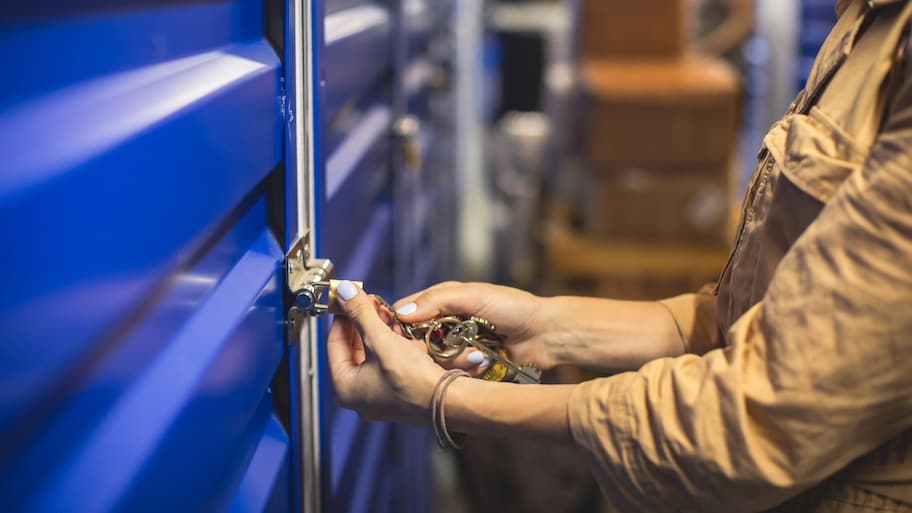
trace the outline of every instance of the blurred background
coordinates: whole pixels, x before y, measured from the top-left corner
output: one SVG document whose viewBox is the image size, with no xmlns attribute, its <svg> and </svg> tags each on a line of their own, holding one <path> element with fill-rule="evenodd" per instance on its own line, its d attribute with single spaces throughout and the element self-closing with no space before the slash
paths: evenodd
<svg viewBox="0 0 912 513">
<path fill-rule="evenodd" d="M 309 261 L 304 255 L 332 259 L 336 277 L 363 280 L 367 290 L 392 300 L 446 279 L 492 281 L 547 295 L 572 294 L 646 300 L 692 291 L 714 280 L 726 262 L 745 187 L 762 137 L 799 91 L 820 45 L 835 20 L 834 0 L 87 0 L 2 3 L 0 24 L 0 256 L 0 511 L 100 513 L 158 511 L 390 513 L 600 512 L 603 502 L 583 460 L 572 449 L 471 436 L 462 452 L 440 452 L 427 427 L 363 421 L 335 401 L 323 344 L 331 316 L 311 318 L 300 275 L 329 263 Z M 570 383 L 595 377 L 570 367 L 545 374 L 544 381 Z"/>
<path fill-rule="evenodd" d="M 479 141 L 464 158 L 459 270 L 462 279 L 492 281 L 547 295 L 574 294 L 640 300 L 658 299 L 692 291 L 714 280 L 726 262 L 744 190 L 752 172 L 760 142 L 768 127 L 781 116 L 807 77 L 815 54 L 836 19 L 833 0 L 581 0 L 577 1 L 490 1 L 477 4 L 477 66 L 460 75 L 470 95 L 484 106 L 466 138 Z M 600 497 L 583 461 L 574 451 L 519 441 L 496 441 L 473 437 L 461 453 L 435 453 L 439 511 L 489 513 L 509 511 L 584 513 L 600 511 Z M 552 382 L 574 382 L 594 376 L 571 369 L 562 369 L 546 377 Z"/>
</svg>

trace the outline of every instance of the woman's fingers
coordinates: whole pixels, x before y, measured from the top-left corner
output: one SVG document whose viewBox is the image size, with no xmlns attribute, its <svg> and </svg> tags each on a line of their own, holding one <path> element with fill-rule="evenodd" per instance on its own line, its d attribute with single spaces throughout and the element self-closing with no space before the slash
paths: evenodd
<svg viewBox="0 0 912 513">
<path fill-rule="evenodd" d="M 327 337 L 327 358 L 334 389 L 342 404 L 349 404 L 354 390 L 357 386 L 356 382 L 357 370 L 364 362 L 366 357 L 363 345 L 357 330 L 351 320 L 337 315 Z"/>
<path fill-rule="evenodd" d="M 461 286 L 465 285 L 464 283 L 452 281 L 448 281 L 439 283 L 420 291 L 414 293 L 396 301 L 393 306 L 398 315 L 399 313 L 407 315 L 411 313 L 410 311 L 398 312 L 404 308 L 411 311 L 413 307 L 408 305 L 414 304 L 418 297 L 428 292 L 445 288 Z"/>
<path fill-rule="evenodd" d="M 365 360 L 365 354 L 354 324 L 348 319 L 344 317 L 336 317 L 330 329 L 327 339 L 327 354 L 329 365 L 331 369 L 360 365 Z"/>
<path fill-rule="evenodd" d="M 471 349 L 466 351 L 465 360 L 467 365 L 464 369 L 471 373 L 475 377 L 479 377 L 486 372 L 493 362 L 489 357 L 479 350 Z"/>
<path fill-rule="evenodd" d="M 490 299 L 484 292 L 484 288 L 478 285 L 445 283 L 428 289 L 414 296 L 398 301 L 395 306 L 398 317 L 405 322 L 418 322 L 447 314 L 460 314 L 473 315 L 484 307 Z"/>
<path fill-rule="evenodd" d="M 472 348 L 468 348 L 462 354 L 455 358 L 451 359 L 435 359 L 444 369 L 452 369 L 456 368 L 465 370 L 475 377 L 479 377 L 488 369 L 492 362 L 484 353 Z"/>
<path fill-rule="evenodd" d="M 411 345 L 423 355 L 427 355 L 427 349 L 423 340 L 413 340 L 403 336 L 401 328 L 396 322 L 391 329 L 389 322 L 393 319 L 391 314 L 380 308 L 376 299 L 366 293 L 351 282 L 343 282 L 338 285 L 337 292 L 343 313 L 347 316 L 362 340 L 366 351 L 381 357 L 385 356 L 389 357 L 390 362 L 399 362 L 401 357 L 412 358 L 414 353 L 403 354 L 400 347 L 406 344 Z"/>
<path fill-rule="evenodd" d="M 361 336 L 366 347 L 375 352 L 383 350 L 383 345 L 389 343 L 387 336 L 391 334 L 390 328 L 381 318 L 377 310 L 377 306 L 373 299 L 366 294 L 356 285 L 349 281 L 342 281 L 337 288 L 337 293 L 342 311 L 354 324 Z"/>
</svg>

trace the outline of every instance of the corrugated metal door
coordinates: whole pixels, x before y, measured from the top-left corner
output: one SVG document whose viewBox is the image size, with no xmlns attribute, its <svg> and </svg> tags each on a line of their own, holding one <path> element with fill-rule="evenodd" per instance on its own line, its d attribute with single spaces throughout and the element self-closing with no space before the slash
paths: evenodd
<svg viewBox="0 0 912 513">
<path fill-rule="evenodd" d="M 397 36 L 402 30 L 399 2 L 383 1 L 329 0 L 316 4 L 317 20 L 322 16 L 324 21 L 315 31 L 316 133 L 320 136 L 316 143 L 316 221 L 318 254 L 334 259 L 338 277 L 363 280 L 368 291 L 393 299 L 402 293 L 397 277 L 397 238 L 400 228 L 398 197 L 394 180 L 399 142 L 393 134 L 397 115 L 396 102 L 399 71 L 396 66 Z M 328 380 L 321 379 L 322 491 L 324 510 L 335 512 L 378 512 L 429 511 L 430 505 L 429 439 L 426 430 L 388 424 L 361 422 L 355 413 L 336 406 Z M 322 367 L 320 374 L 325 377 L 329 372 Z M 325 332 L 329 322 L 320 325 Z"/>
<path fill-rule="evenodd" d="M 437 281 L 451 278 L 456 253 L 453 242 L 458 217 L 455 205 L 457 190 L 454 156 L 456 112 L 454 96 L 451 91 L 455 44 L 452 32 L 453 2 L 438 0 L 402 0 L 398 6 L 401 30 L 397 32 L 395 60 L 396 71 L 395 106 L 397 123 L 395 140 L 398 146 L 394 152 L 396 223 L 394 262 L 396 269 L 396 288 L 399 296 L 419 290 Z M 432 443 L 427 431 L 403 425 L 396 434 L 395 442 L 404 455 L 420 454 Z M 429 471 L 426 462 L 410 462 L 405 455 L 403 463 L 407 479 L 426 484 Z M 405 503 L 398 504 L 397 512 L 418 513 L 429 510 L 428 503 Z"/>
<path fill-rule="evenodd" d="M 322 8 L 323 24 L 315 30 L 315 80 L 318 86 L 316 117 L 317 178 L 315 190 L 318 253 L 335 261 L 337 276 L 364 281 L 369 291 L 389 297 L 392 291 L 390 234 L 393 220 L 389 185 L 390 125 L 392 118 L 390 81 L 391 49 L 394 20 L 388 2 L 326 0 L 318 9 Z M 323 510 L 334 512 L 387 512 L 396 493 L 397 475 L 388 466 L 392 426 L 385 423 L 362 423 L 355 413 L 336 406 L 328 378 L 321 381 L 322 485 Z M 328 327 L 328 320 L 321 324 L 322 334 Z M 326 365 L 321 344 L 321 365 Z M 324 366 L 320 375 L 329 376 Z"/>
<path fill-rule="evenodd" d="M 455 99 L 451 91 L 455 45 L 452 30 L 453 4 L 440 0 L 403 0 L 400 5 L 401 30 L 397 35 L 397 76 L 396 99 L 397 120 L 410 122 L 399 135 L 399 142 L 407 146 L 396 154 L 396 201 L 401 229 L 398 234 L 396 259 L 398 286 L 403 292 L 410 292 L 451 276 L 455 255 L 453 240 L 455 231 L 457 183 L 454 164 Z"/>
<path fill-rule="evenodd" d="M 0 502 L 4 511 L 64 512 L 155 511 L 289 511 L 289 437 L 274 413 L 269 386 L 284 354 L 282 284 L 282 198 L 271 193 L 284 188 L 281 61 L 264 35 L 264 4 L 258 0 L 211 2 L 46 2 L 4 4 L 0 32 L 0 62 L 5 75 L 0 84 L 0 267 L 2 271 L 0 369 Z"/>
<path fill-rule="evenodd" d="M 0 63 L 7 75 L 0 83 L 0 239 L 3 291 L 0 297 L 0 503 L 5 511 L 245 511 L 419 512 L 431 509 L 428 430 L 365 422 L 334 404 L 321 344 L 329 319 L 305 325 L 300 342 L 286 347 L 283 256 L 296 239 L 310 232 L 316 256 L 333 258 L 338 276 L 364 280 L 369 290 L 391 298 L 425 285 L 443 268 L 424 224 L 399 227 L 395 216 L 431 216 L 417 197 L 453 175 L 438 154 L 438 175 L 406 168 L 398 158 L 404 140 L 391 132 L 396 120 L 411 112 L 423 121 L 432 117 L 428 106 L 407 107 L 427 83 L 398 56 L 416 40 L 429 40 L 427 27 L 416 33 L 406 15 L 422 13 L 416 6 L 382 1 L 239 0 L 222 2 L 79 2 L 53 1 L 4 7 L 0 15 Z M 418 262 L 430 255 L 417 274 L 403 272 L 396 259 Z M 421 136 L 422 153 L 432 156 L 430 131 Z M 436 6 L 436 27 L 446 18 Z M 422 176 L 406 185 L 403 176 Z"/>
</svg>

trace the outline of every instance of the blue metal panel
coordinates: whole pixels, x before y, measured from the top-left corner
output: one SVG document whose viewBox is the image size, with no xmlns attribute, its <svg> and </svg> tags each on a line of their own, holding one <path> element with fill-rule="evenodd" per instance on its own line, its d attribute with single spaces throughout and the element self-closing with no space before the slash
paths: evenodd
<svg viewBox="0 0 912 513">
<path fill-rule="evenodd" d="M 432 435 L 429 430 L 415 426 L 402 426 L 394 435 L 392 448 L 393 460 L 397 474 L 401 475 L 406 482 L 426 482 L 428 474 L 432 473 L 431 464 L 431 454 L 427 447 L 435 446 L 432 441 Z M 432 510 L 431 506 L 434 487 L 428 486 L 423 488 L 411 488 L 408 496 L 393 497 L 393 504 L 387 509 L 397 513 L 425 513 Z"/>
<path fill-rule="evenodd" d="M 238 0 L 218 3 L 175 3 L 46 2 L 18 4 L 0 20 L 0 63 L 6 74 L 0 86 L 0 241 L 4 291 L 0 299 L 0 391 L 0 502 L 7 511 L 278 511 L 288 510 L 287 438 L 272 417 L 268 386 L 283 355 L 281 269 L 283 252 L 269 223 L 273 209 L 267 175 L 281 172 L 283 122 L 279 60 L 263 36 L 263 3 L 256 0 Z"/>
<path fill-rule="evenodd" d="M 380 423 L 365 426 L 358 438 L 359 443 L 356 450 L 357 458 L 351 458 L 349 464 L 345 466 L 345 472 L 343 480 L 352 484 L 347 494 L 333 497 L 339 503 L 330 505 L 330 511 L 348 511 L 354 513 L 373 513 L 377 508 L 374 502 L 376 498 L 384 493 L 383 486 L 396 485 L 382 480 L 382 471 L 389 454 L 391 425 Z M 395 476 L 401 480 L 401 475 Z"/>
<path fill-rule="evenodd" d="M 433 110 L 441 93 L 440 72 L 447 65 L 429 53 L 435 41 L 448 35 L 443 28 L 451 2 L 403 1 L 394 4 L 397 31 L 392 41 L 394 59 L 389 70 L 362 76 L 344 100 L 331 102 L 348 106 L 334 117 L 322 119 L 331 128 L 321 147 L 327 154 L 322 212 L 326 216 L 320 223 L 321 250 L 338 262 L 340 275 L 364 279 L 369 290 L 396 297 L 411 289 L 430 284 L 442 268 L 431 235 L 433 229 L 446 232 L 447 225 L 432 226 L 430 219 L 453 215 L 445 207 L 454 177 L 452 166 L 435 148 L 446 145 L 446 122 L 434 118 Z M 327 386 L 324 395 L 329 468 L 325 480 L 325 495 L 330 511 L 373 511 L 424 512 L 430 508 L 430 435 L 426 429 L 361 423 L 353 413 L 339 409 L 333 403 Z M 397 142 L 372 143 L 381 134 L 380 127 L 403 115 L 415 115 L 422 126 L 415 141 L 425 162 L 421 169 L 405 169 Z M 379 152 L 387 152 L 385 163 L 378 163 Z M 357 148 L 375 147 L 378 154 Z M 347 54 L 343 62 L 360 57 Z M 443 170 L 433 169 L 435 164 L 444 164 Z M 389 115 L 385 105 L 393 105 Z M 329 83 L 326 94 L 332 93 Z"/>
<path fill-rule="evenodd" d="M 388 202 L 389 180 L 391 175 L 389 159 L 390 152 L 389 127 L 391 116 L 387 107 L 373 107 L 330 155 L 326 167 L 326 197 L 323 212 L 325 219 L 346 219 L 346 226 L 344 230 L 334 227 L 332 236 L 324 238 L 323 250 L 327 255 L 332 254 L 338 269 L 345 269 L 352 258 L 372 258 L 371 254 L 365 255 L 356 249 L 356 243 L 371 226 L 376 226 L 370 222 L 378 218 L 377 210 Z"/>
<path fill-rule="evenodd" d="M 357 176 L 357 172 L 364 162 L 374 163 L 373 168 L 383 168 L 388 163 L 390 152 L 390 128 L 392 120 L 392 113 L 389 105 L 379 103 L 370 105 L 365 109 L 356 113 L 348 112 L 345 120 L 339 120 L 327 139 L 327 153 L 325 194 L 327 201 L 334 202 L 339 200 L 338 194 L 343 187 L 366 178 L 372 182 L 376 181 L 373 176 Z"/>
<path fill-rule="evenodd" d="M 316 160 L 318 253 L 334 260 L 338 276 L 364 280 L 367 290 L 395 298 L 394 273 L 394 236 L 398 228 L 392 191 L 395 156 L 399 149 L 392 140 L 391 127 L 398 112 L 393 102 L 398 69 L 395 65 L 396 40 L 403 29 L 398 2 L 328 0 L 315 6 L 318 19 L 324 10 L 329 13 L 315 32 L 315 82 L 319 92 L 317 96 L 318 156 Z M 336 513 L 355 512 L 396 511 L 395 504 L 408 503 L 429 485 L 429 472 L 410 474 L 401 471 L 393 451 L 398 434 L 407 428 L 381 423 L 364 423 L 353 413 L 336 406 L 328 380 L 321 381 L 322 459 L 325 463 L 322 494 L 325 510 Z M 429 445 L 409 447 L 406 458 L 427 459 Z M 321 375 L 326 377 L 325 358 L 321 358 Z M 329 320 L 321 324 L 324 335 Z"/>
<path fill-rule="evenodd" d="M 228 513 L 279 513 L 291 511 L 289 480 L 289 440 L 281 425 L 273 416 L 269 415 L 270 405 L 264 401 L 262 410 L 266 417 L 265 426 L 262 430 L 260 439 L 246 472 L 228 509 Z"/>
<path fill-rule="evenodd" d="M 346 104 L 373 89 L 382 90 L 385 86 L 380 81 L 384 72 L 388 72 L 391 64 L 392 40 L 392 19 L 389 9 L 383 5 L 367 4 L 336 12 L 326 17 L 324 26 L 326 39 L 324 60 L 325 74 L 325 101 L 322 115 L 328 120 Z"/>
<path fill-rule="evenodd" d="M 0 299 L 0 324 L 10 327 L 9 341 L 0 348 L 0 358 L 11 370 L 3 375 L 18 387 L 17 401 L 5 401 L 0 410 L 0 425 L 4 425 L 55 376 L 62 374 L 74 359 L 85 357 L 125 313 L 138 307 L 194 246 L 200 233 L 216 224 L 225 211 L 238 204 L 278 161 L 277 61 L 268 62 L 265 42 L 232 47 L 188 68 L 157 70 L 147 77 L 144 70 L 102 79 L 75 92 L 69 89 L 52 98 L 46 96 L 6 112 L 0 119 L 0 138 L 8 155 L 0 181 L 0 218 L 25 221 L 8 224 L 0 237 L 0 246 L 21 250 L 2 253 L 2 268 L 19 270 L 5 282 L 6 292 Z M 27 350 L 55 337 L 55 351 Z M 56 322 L 20 322 L 44 317 L 52 311 Z M 221 84 L 209 77 L 223 69 Z M 240 131 L 238 127 L 252 125 L 260 130 Z M 91 297 L 105 297 L 107 301 L 91 301 Z M 62 339 L 54 336 L 62 331 L 68 334 Z M 60 120 L 47 127 L 46 119 Z"/>
<path fill-rule="evenodd" d="M 396 468 L 387 468 L 381 470 L 380 475 L 381 482 L 379 491 L 373 502 L 372 513 L 403 513 L 408 510 L 396 509 L 396 501 L 402 497 L 397 497 L 396 481 L 395 477 L 398 473 Z M 419 477 L 419 481 L 423 481 L 425 478 Z"/>
<path fill-rule="evenodd" d="M 218 3 L 168 3 L 163 7 L 153 2 L 134 0 L 114 3 L 108 0 L 98 0 L 75 3 L 64 0 L 44 0 L 39 2 L 7 2 L 0 13 L 2 56 L 6 73 L 0 85 L 0 103 L 4 108 L 28 98 L 32 98 L 95 78 L 198 54 L 240 41 L 256 40 L 262 37 L 262 1 L 242 0 Z"/>
<path fill-rule="evenodd" d="M 452 2 L 435 0 L 402 0 L 403 32 L 407 42 L 405 58 L 410 61 L 416 58 L 420 58 L 428 53 L 431 41 L 446 31 L 448 22 L 452 13 Z"/>
</svg>

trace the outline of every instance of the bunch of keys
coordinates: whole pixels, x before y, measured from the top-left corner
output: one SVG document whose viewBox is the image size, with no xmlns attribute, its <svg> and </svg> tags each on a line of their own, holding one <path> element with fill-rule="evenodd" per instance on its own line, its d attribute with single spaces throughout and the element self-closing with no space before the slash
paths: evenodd
<svg viewBox="0 0 912 513">
<path fill-rule="evenodd" d="M 429 353 L 438 360 L 452 360 L 464 353 L 467 348 L 471 347 L 484 353 L 493 363 L 481 377 L 487 381 L 510 382 L 524 384 L 538 384 L 541 380 L 541 371 L 531 364 L 518 365 L 509 360 L 507 351 L 503 346 L 503 338 L 496 333 L 494 325 L 485 319 L 458 315 L 446 315 L 433 320 L 419 323 L 406 323 L 399 320 L 403 332 L 412 339 L 424 341 Z M 379 296 L 375 296 L 383 307 L 393 313 L 394 319 L 398 320 L 391 305 Z"/>
<path fill-rule="evenodd" d="M 391 322 L 398 321 L 405 335 L 413 339 L 424 342 L 430 355 L 438 360 L 452 360 L 464 353 L 467 348 L 471 347 L 481 352 L 491 360 L 492 364 L 481 377 L 485 380 L 529 384 L 536 384 L 541 382 L 541 371 L 531 364 L 517 365 L 509 359 L 507 350 L 503 346 L 504 339 L 496 333 L 494 325 L 485 319 L 456 315 L 446 315 L 430 321 L 419 323 L 406 323 L 398 318 L 392 306 L 380 296 L 372 295 L 380 304 L 392 314 Z M 291 287 L 296 290 L 295 309 L 316 315 L 324 313 L 339 313 L 336 291 L 339 280 L 306 281 L 301 287 Z M 327 302 L 320 302 L 321 297 L 325 292 L 328 296 Z M 330 269 L 332 264 L 327 260 L 322 260 Z M 361 288 L 362 282 L 354 282 Z M 320 276 L 325 276 L 329 272 L 325 272 Z"/>
</svg>

